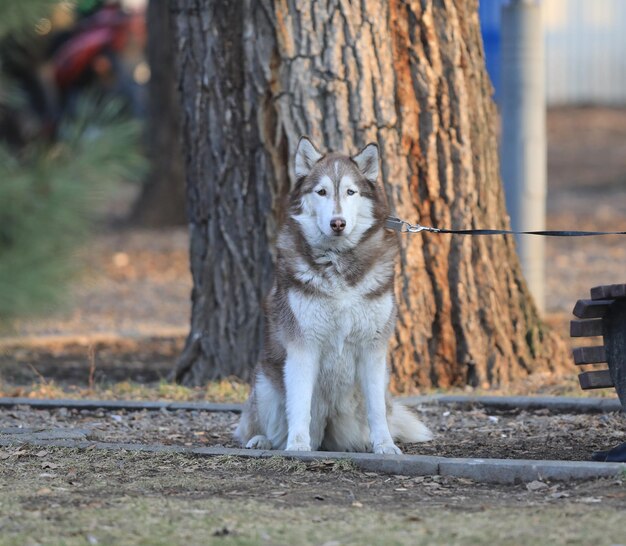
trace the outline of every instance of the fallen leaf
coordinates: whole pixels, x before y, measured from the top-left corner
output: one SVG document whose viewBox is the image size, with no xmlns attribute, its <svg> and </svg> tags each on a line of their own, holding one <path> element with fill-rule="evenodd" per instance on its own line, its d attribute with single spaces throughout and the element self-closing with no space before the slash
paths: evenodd
<svg viewBox="0 0 626 546">
<path fill-rule="evenodd" d="M 602 502 L 602 499 L 597 497 L 583 497 L 579 499 L 579 502 L 584 503 L 590 504 L 593 503 L 598 503 Z"/>
<path fill-rule="evenodd" d="M 555 492 L 551 494 L 550 493 L 550 497 L 555 499 L 566 498 L 570 497 L 570 494 L 566 492 Z"/>
<path fill-rule="evenodd" d="M 548 488 L 548 486 L 546 483 L 536 480 L 535 480 L 525 485 L 528 491 L 537 491 Z"/>
<path fill-rule="evenodd" d="M 43 469 L 47 468 L 52 469 L 56 469 L 60 467 L 61 465 L 59 464 L 47 461 L 45 461 L 41 463 L 41 468 Z"/>
<path fill-rule="evenodd" d="M 35 454 L 36 457 L 43 457 L 48 454 L 48 451 L 46 450 L 42 450 L 36 453 Z"/>
<path fill-rule="evenodd" d="M 49 488 L 44 487 L 44 488 L 39 489 L 36 493 L 36 495 L 43 496 L 43 495 L 47 495 L 52 493 L 52 490 Z"/>
</svg>

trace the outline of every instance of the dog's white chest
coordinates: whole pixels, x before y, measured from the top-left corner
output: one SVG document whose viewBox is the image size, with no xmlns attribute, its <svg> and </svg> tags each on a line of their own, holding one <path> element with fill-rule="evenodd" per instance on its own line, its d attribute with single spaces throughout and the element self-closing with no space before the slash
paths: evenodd
<svg viewBox="0 0 626 546">
<path fill-rule="evenodd" d="M 319 365 L 311 408 L 312 422 L 320 424 L 313 428 L 313 435 L 320 442 L 327 420 L 339 415 L 350 416 L 351 421 L 355 419 L 355 415 L 362 415 L 362 401 L 363 397 L 359 377 L 359 366 L 364 351 L 372 351 L 374 345 L 386 344 L 386 336 L 381 336 L 393 311 L 393 301 L 391 293 L 375 299 L 369 299 L 362 296 L 356 288 L 350 289 L 346 287 L 341 296 L 336 298 L 308 295 L 294 291 L 289 294 L 289 302 L 305 345 L 319 355 Z"/>
<path fill-rule="evenodd" d="M 309 295 L 296 291 L 289 292 L 289 303 L 305 342 L 314 344 L 320 347 L 335 347 L 341 351 L 345 343 L 356 344 L 360 345 L 377 337 L 388 320 L 393 308 L 393 302 L 390 294 L 374 299 L 368 299 L 362 296 L 358 288 L 345 288 L 339 297 L 322 297 Z"/>
</svg>

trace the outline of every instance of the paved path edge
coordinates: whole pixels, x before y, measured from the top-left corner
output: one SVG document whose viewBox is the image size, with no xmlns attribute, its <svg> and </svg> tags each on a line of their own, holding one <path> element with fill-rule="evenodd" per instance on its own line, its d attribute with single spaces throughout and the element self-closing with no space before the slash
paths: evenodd
<svg viewBox="0 0 626 546">
<path fill-rule="evenodd" d="M 97 442 L 66 439 L 54 440 L 5 438 L 0 440 L 0 446 L 12 446 L 29 445 L 43 447 L 51 446 L 55 447 L 160 453 L 180 453 L 188 455 L 209 457 L 226 456 L 259 459 L 282 457 L 309 462 L 323 460 L 349 460 L 362 470 L 382 473 L 415 476 L 438 475 L 470 479 L 476 482 L 510 484 L 542 480 L 558 481 L 624 477 L 626 473 L 626 463 L 608 463 L 565 461 L 483 459 L 450 458 L 414 455 L 378 455 L 366 453 L 306 452 L 270 451 L 212 447 L 198 448 L 152 444 L 136 444 Z"/>
<path fill-rule="evenodd" d="M 547 409 L 551 411 L 565 413 L 602 413 L 620 411 L 622 406 L 617 398 L 587 398 L 548 396 L 483 396 L 461 395 L 428 395 L 424 396 L 400 397 L 399 401 L 410 406 L 431 404 L 469 406 L 478 405 L 495 410 L 506 410 L 521 409 L 528 410 Z M 9 407 L 24 405 L 37 409 L 55 409 L 63 407 L 70 409 L 140 410 L 174 410 L 221 412 L 242 412 L 243 404 L 231 403 L 183 402 L 160 401 L 91 400 L 87 399 L 34 399 L 22 397 L 0 399 L 0 407 Z"/>
</svg>

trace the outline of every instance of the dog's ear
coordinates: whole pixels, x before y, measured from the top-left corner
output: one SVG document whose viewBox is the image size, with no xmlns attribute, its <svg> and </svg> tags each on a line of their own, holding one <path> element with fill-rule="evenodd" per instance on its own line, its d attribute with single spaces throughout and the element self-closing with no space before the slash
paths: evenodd
<svg viewBox="0 0 626 546">
<path fill-rule="evenodd" d="M 295 174 L 297 179 L 307 176 L 310 172 L 315 163 L 321 159 L 322 155 L 307 136 L 302 136 L 299 141 L 295 155 Z"/>
<path fill-rule="evenodd" d="M 371 143 L 366 146 L 356 155 L 350 158 L 355 162 L 363 176 L 370 182 L 375 184 L 379 173 L 379 149 L 377 143 Z"/>
</svg>

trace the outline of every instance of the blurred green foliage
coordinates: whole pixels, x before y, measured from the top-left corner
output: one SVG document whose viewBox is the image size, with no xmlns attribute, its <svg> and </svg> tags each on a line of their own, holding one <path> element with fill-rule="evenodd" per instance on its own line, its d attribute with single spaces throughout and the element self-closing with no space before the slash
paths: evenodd
<svg viewBox="0 0 626 546">
<path fill-rule="evenodd" d="M 50 8 L 59 0 L 0 0 L 0 37 L 9 32 L 18 32 L 23 29 L 32 27 L 38 20 L 46 15 Z"/>
<path fill-rule="evenodd" d="M 18 148 L 0 145 L 0 319 L 46 311 L 62 303 L 67 282 L 81 266 L 78 250 L 97 218 L 96 208 L 100 200 L 122 180 L 139 180 L 145 170 L 145 162 L 140 150 L 140 123 L 128 118 L 120 102 L 86 95 L 81 97 L 70 119 L 61 119 L 54 139 L 37 138 Z M 47 0 L 0 0 L 0 34 L 7 31 L 7 23 L 21 29 L 45 14 L 51 2 Z M 4 98 L 10 95 L 11 83 L 0 74 L 0 109 Z M 19 107 L 19 99 L 4 102 L 12 108 Z"/>
</svg>

